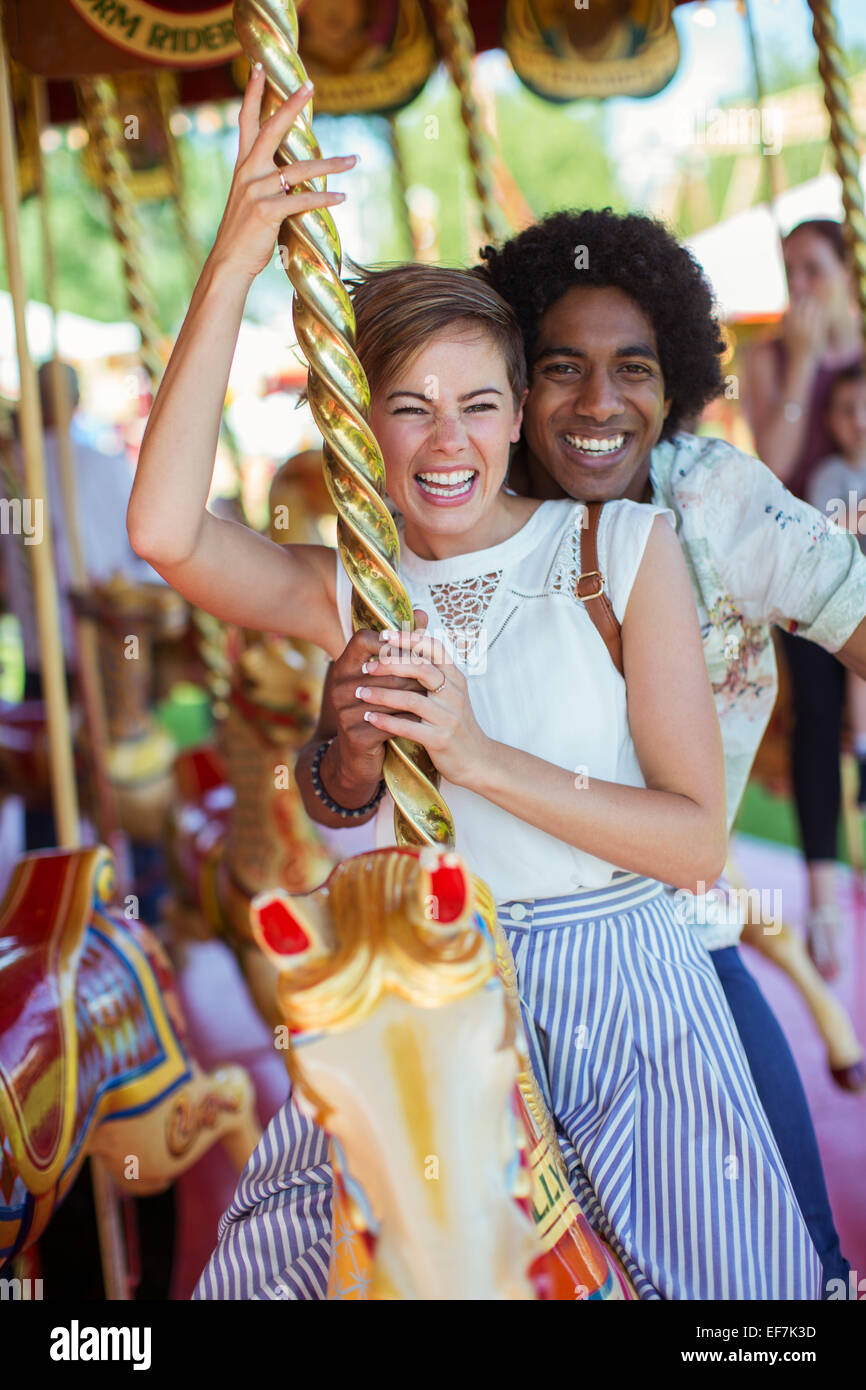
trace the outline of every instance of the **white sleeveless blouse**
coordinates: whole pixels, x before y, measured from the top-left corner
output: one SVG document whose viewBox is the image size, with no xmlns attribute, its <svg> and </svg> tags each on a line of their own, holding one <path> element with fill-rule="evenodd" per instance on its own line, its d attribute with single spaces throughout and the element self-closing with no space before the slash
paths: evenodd
<svg viewBox="0 0 866 1390">
<path fill-rule="evenodd" d="M 422 559 L 409 550 L 401 533 L 399 572 L 414 606 L 428 613 L 430 631 L 446 642 L 466 677 L 476 722 L 491 738 L 571 771 L 577 797 L 593 778 L 636 787 L 645 786 L 628 724 L 625 681 L 613 664 L 606 645 L 575 592 L 580 566 L 582 504 L 567 499 L 544 501 L 519 531 L 497 546 L 439 561 Z M 442 779 L 441 790 L 455 822 L 457 847 L 472 870 L 487 881 L 497 902 L 568 895 L 580 887 L 604 887 L 619 867 L 560 841 L 470 791 Z M 622 622 L 654 517 L 664 514 L 676 528 L 672 510 L 622 499 L 603 505 L 598 530 L 599 565 L 617 618 Z M 340 619 L 347 641 L 351 635 L 351 585 L 337 559 L 337 598 Z M 376 817 L 376 845 L 394 845 L 393 799 L 386 793 Z"/>
</svg>

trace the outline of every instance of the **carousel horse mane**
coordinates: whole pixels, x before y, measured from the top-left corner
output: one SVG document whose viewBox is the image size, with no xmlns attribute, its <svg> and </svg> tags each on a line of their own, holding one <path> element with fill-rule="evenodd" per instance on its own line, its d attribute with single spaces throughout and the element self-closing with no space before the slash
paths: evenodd
<svg viewBox="0 0 866 1390">
<path fill-rule="evenodd" d="M 475 993 L 496 975 L 488 925 L 477 909 L 487 890 L 482 884 L 480 896 L 458 857 L 433 850 L 383 849 L 356 856 L 337 865 L 324 885 L 300 899 L 278 891 L 257 895 L 251 906 L 254 931 L 263 948 L 281 967 L 278 994 L 282 1014 L 293 1034 L 343 1031 L 360 1025 L 389 993 L 423 1009 L 444 1005 Z M 294 1080 L 304 1089 L 303 1074 L 292 1068 Z"/>
</svg>

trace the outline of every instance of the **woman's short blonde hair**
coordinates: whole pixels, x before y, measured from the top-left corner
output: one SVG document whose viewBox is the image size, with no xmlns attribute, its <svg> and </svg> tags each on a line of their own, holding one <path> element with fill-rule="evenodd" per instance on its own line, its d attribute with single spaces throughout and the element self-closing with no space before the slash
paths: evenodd
<svg viewBox="0 0 866 1390">
<path fill-rule="evenodd" d="M 519 406 L 528 382 L 521 331 L 511 308 L 501 296 L 474 271 L 409 263 L 374 269 L 354 267 L 346 282 L 353 302 L 356 319 L 356 350 L 373 392 L 383 389 L 436 335 L 449 328 L 475 328 L 492 340 L 502 354 L 515 405 Z"/>
</svg>

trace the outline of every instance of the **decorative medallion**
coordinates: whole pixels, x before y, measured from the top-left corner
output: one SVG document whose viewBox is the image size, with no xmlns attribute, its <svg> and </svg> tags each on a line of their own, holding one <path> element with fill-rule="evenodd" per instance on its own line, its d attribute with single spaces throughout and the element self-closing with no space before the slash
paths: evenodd
<svg viewBox="0 0 866 1390">
<path fill-rule="evenodd" d="M 672 20 L 673 0 L 507 0 L 502 43 L 518 76 L 535 94 L 552 101 L 619 96 L 648 96 L 659 92 L 673 76 L 679 60 L 679 42 Z"/>
<path fill-rule="evenodd" d="M 379 112 L 399 108 L 410 102 L 421 90 L 437 62 L 435 43 L 419 0 L 306 0 L 298 6 L 300 55 L 315 86 L 315 111 L 332 114 Z"/>
</svg>

